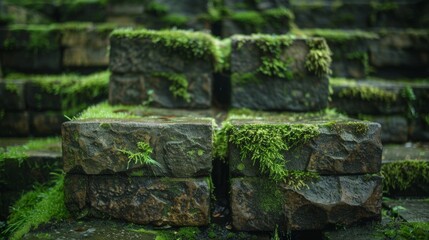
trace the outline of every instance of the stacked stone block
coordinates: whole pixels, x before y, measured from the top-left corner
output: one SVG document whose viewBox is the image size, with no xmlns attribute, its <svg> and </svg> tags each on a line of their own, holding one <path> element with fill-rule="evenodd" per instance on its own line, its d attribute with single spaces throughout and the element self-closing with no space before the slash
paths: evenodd
<svg viewBox="0 0 429 240">
<path fill-rule="evenodd" d="M 139 118 L 134 120 L 114 119 L 93 119 L 68 122 L 63 125 L 63 145 L 64 169 L 66 173 L 65 187 L 66 205 L 73 214 L 79 215 L 83 213 L 96 217 L 111 217 L 135 223 L 144 224 L 179 226 L 200 226 L 209 224 L 210 196 L 211 192 L 210 175 L 211 171 L 213 123 L 212 119 L 198 119 L 185 117 L 169 121 L 150 118 Z M 135 153 L 139 152 L 138 144 L 142 142 L 149 144 L 151 151 L 150 155 L 158 164 L 151 165 L 135 162 L 124 151 Z"/>
<path fill-rule="evenodd" d="M 146 102 L 155 107 L 178 108 L 209 108 L 211 104 L 213 73 L 217 63 L 216 48 L 214 40 L 211 36 L 203 33 L 184 31 L 163 31 L 141 30 L 134 31 L 126 30 L 117 30 L 111 35 L 110 67 L 112 74 L 110 84 L 109 103 L 114 104 L 138 105 Z"/>
<path fill-rule="evenodd" d="M 298 111 L 316 111 L 327 107 L 328 87 L 328 76 L 331 59 L 331 52 L 323 39 L 315 38 L 297 38 L 285 35 L 279 36 L 257 35 L 249 36 L 236 36 L 232 38 L 231 65 L 231 106 L 238 108 L 245 108 L 265 110 Z"/>
<path fill-rule="evenodd" d="M 273 132 L 266 132 L 267 136 L 274 138 L 277 136 L 276 128 L 288 127 L 293 129 L 288 136 L 282 136 L 286 144 L 291 144 L 290 140 L 296 133 L 298 137 L 288 150 L 284 150 L 280 153 L 284 158 L 285 162 L 278 162 L 293 177 L 278 181 L 272 178 L 272 172 L 267 171 L 257 159 L 258 152 L 248 153 L 246 149 L 253 148 L 243 141 L 239 146 L 234 140 L 229 140 L 229 153 L 231 184 L 231 205 L 233 224 L 234 228 L 240 231 L 273 231 L 277 225 L 280 229 L 289 230 L 316 230 L 339 224 L 348 225 L 374 219 L 380 219 L 382 190 L 381 177 L 373 175 L 380 172 L 382 148 L 380 138 L 380 125 L 375 123 L 346 120 L 307 120 L 292 121 L 280 118 L 273 118 L 269 120 L 262 118 L 253 119 L 230 119 L 231 128 L 238 130 L 248 127 L 255 129 L 244 135 L 240 135 L 240 139 L 264 138 L 255 136 L 271 128 Z M 304 141 L 305 129 L 312 129 L 314 136 Z M 230 130 L 226 132 L 229 139 L 234 139 L 235 130 Z M 309 173 L 320 175 L 313 179 L 304 176 Z M 303 182 L 308 186 L 299 186 Z"/>
</svg>

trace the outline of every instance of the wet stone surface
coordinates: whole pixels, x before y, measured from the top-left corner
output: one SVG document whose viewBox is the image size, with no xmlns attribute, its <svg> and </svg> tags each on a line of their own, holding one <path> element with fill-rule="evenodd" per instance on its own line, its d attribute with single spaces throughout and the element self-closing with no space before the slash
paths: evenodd
<svg viewBox="0 0 429 240">
<path fill-rule="evenodd" d="M 209 224 L 210 192 L 210 188 L 208 179 L 187 179 L 155 178 L 110 176 L 106 175 L 102 176 L 69 175 L 66 176 L 65 185 L 65 197 L 66 205 L 70 212 L 77 216 L 84 214 L 99 218 L 112 218 L 124 220 L 128 222 L 142 224 L 152 224 L 158 226 L 166 225 L 175 226 L 203 226 Z"/>
<path fill-rule="evenodd" d="M 309 189 L 294 190 L 282 184 L 275 184 L 264 179 L 254 178 L 233 178 L 231 182 L 231 204 L 233 224 L 234 228 L 241 231 L 273 231 L 277 224 L 280 229 L 301 230 L 313 230 L 322 229 L 332 225 L 340 225 L 344 226 L 367 221 L 371 219 L 377 220 L 381 219 L 381 198 L 382 192 L 381 177 L 361 175 L 362 176 L 321 176 L 319 180 L 309 183 Z"/>
<path fill-rule="evenodd" d="M 152 119 L 148 118 L 137 120 L 116 120 L 112 119 L 80 121 L 73 121 L 63 124 L 63 140 L 64 170 L 68 173 L 103 174 L 113 174 L 123 172 L 133 175 L 144 176 L 185 177 L 207 176 L 211 173 L 213 120 L 209 119 L 188 118 L 162 119 Z M 138 152 L 137 142 L 146 142 L 153 150 L 151 157 L 158 162 L 161 166 L 137 164 L 133 161 L 129 161 L 128 156 L 118 150 L 126 150 L 134 153 Z"/>
</svg>

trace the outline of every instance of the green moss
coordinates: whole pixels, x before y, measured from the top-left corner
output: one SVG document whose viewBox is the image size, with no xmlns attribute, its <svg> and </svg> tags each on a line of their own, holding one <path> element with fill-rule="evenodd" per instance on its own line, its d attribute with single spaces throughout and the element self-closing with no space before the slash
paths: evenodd
<svg viewBox="0 0 429 240">
<path fill-rule="evenodd" d="M 217 50 L 218 48 L 218 53 L 217 53 L 219 61 L 216 67 L 215 71 L 218 72 L 224 72 L 230 70 L 230 66 L 231 46 L 231 41 L 230 37 L 222 40 L 216 40 Z"/>
<path fill-rule="evenodd" d="M 20 162 L 24 161 L 28 156 L 28 152 L 33 151 L 44 150 L 49 149 L 55 146 L 59 146 L 57 147 L 60 148 L 61 139 L 58 137 L 49 137 L 51 138 L 47 138 L 33 139 L 22 145 L 16 146 L 11 146 L 3 148 L 0 147 L 0 163 L 1 163 L 6 159 L 15 159 Z"/>
<path fill-rule="evenodd" d="M 417 118 L 417 113 L 414 106 L 416 99 L 417 99 L 413 89 L 410 85 L 406 85 L 404 89 L 401 92 L 401 97 L 404 98 L 407 104 L 407 116 L 409 119 L 413 119 Z"/>
<path fill-rule="evenodd" d="M 152 1 L 148 3 L 144 10 L 147 13 L 157 15 L 157 16 L 161 16 L 167 14 L 169 10 L 167 5 L 162 4 L 155 1 Z"/>
<path fill-rule="evenodd" d="M 257 74 L 249 72 L 250 73 L 232 73 L 231 76 L 231 84 L 234 86 L 242 85 L 250 83 L 260 83 L 261 81 L 257 76 Z"/>
<path fill-rule="evenodd" d="M 225 121 L 224 123 L 223 121 L 223 127 L 219 129 L 215 129 L 215 131 L 213 139 L 213 156 L 222 160 L 225 160 L 227 156 L 228 143 L 228 139 L 227 134 L 229 130 L 232 126 L 229 122 Z"/>
<path fill-rule="evenodd" d="M 398 9 L 399 7 L 399 5 L 397 3 L 393 2 L 387 2 L 371 1 L 370 4 L 372 8 L 373 9 L 377 12 L 389 11 Z"/>
<path fill-rule="evenodd" d="M 308 54 L 306 58 L 305 65 L 308 71 L 313 73 L 318 76 L 328 75 L 332 72 L 330 68 L 332 60 L 332 53 L 329 48 L 325 40 L 323 39 L 311 39 L 307 41 L 307 43 L 310 49 Z"/>
<path fill-rule="evenodd" d="M 274 213 L 283 212 L 284 198 L 283 194 L 280 189 L 276 183 L 268 180 L 259 179 L 253 183 L 255 183 L 255 198 L 258 204 L 257 205 L 264 213 L 268 213 L 272 214 Z"/>
<path fill-rule="evenodd" d="M 396 221 L 392 221 L 384 226 L 378 228 L 375 234 L 375 239 L 396 239 L 400 240 L 413 239 L 429 239 L 429 222 L 408 222 Z"/>
<path fill-rule="evenodd" d="M 165 23 L 169 26 L 173 26 L 180 27 L 186 26 L 189 20 L 187 16 L 179 14 L 169 14 L 167 15 L 162 17 L 161 20 L 161 21 Z"/>
<path fill-rule="evenodd" d="M 19 89 L 17 83 L 9 81 L 7 82 L 6 83 L 5 87 L 8 92 L 16 94 L 19 94 Z"/>
<path fill-rule="evenodd" d="M 262 11 L 251 11 L 253 10 L 234 12 L 235 13 L 227 12 L 224 17 L 230 18 L 234 22 L 240 25 L 247 32 L 252 33 L 262 32 L 264 27 L 273 27 L 280 30 L 286 28 L 287 30 L 289 26 L 284 26 L 284 21 L 286 20 L 290 21 L 287 24 L 293 20 L 294 16 L 292 12 L 289 9 L 281 7 L 283 8 L 278 8 L 270 9 Z"/>
<path fill-rule="evenodd" d="M 261 174 L 267 174 L 272 181 L 282 181 L 294 188 L 301 188 L 306 186 L 305 182 L 317 177 L 317 174 L 312 172 L 306 172 L 292 171 L 285 169 L 286 160 L 283 154 L 286 151 L 315 137 L 319 134 L 318 127 L 310 124 L 272 125 L 268 124 L 250 124 L 237 127 L 230 125 L 225 125 L 224 127 L 227 134 L 227 141 L 237 146 L 240 152 L 241 160 L 248 159 L 252 160 L 254 164 L 259 163 Z"/>
<path fill-rule="evenodd" d="M 61 96 L 61 103 L 64 115 L 73 116 L 84 109 L 89 104 L 85 102 L 96 101 L 104 97 L 107 97 L 110 72 L 106 71 L 85 76 L 81 76 L 73 74 L 53 75 L 32 75 L 12 74 L 7 76 L 6 81 L 11 81 L 15 79 L 28 79 L 35 84 L 39 86 L 48 93 Z"/>
<path fill-rule="evenodd" d="M 46 50 L 51 50 L 59 48 L 60 36 L 58 32 L 56 27 L 52 25 L 9 25 L 8 28 L 8 32 L 3 42 L 3 47 L 7 49 L 23 48 L 29 50 L 33 51 Z"/>
<path fill-rule="evenodd" d="M 233 13 L 231 16 L 231 20 L 232 20 L 240 24 L 250 25 L 253 29 L 260 29 L 260 28 L 265 22 L 264 18 L 263 17 L 259 12 L 255 11 L 240 11 L 242 12 Z"/>
<path fill-rule="evenodd" d="M 189 84 L 187 79 L 185 75 L 181 74 L 176 74 L 170 73 L 160 72 L 151 74 L 155 77 L 159 77 L 164 78 L 172 82 L 169 88 L 170 92 L 172 93 L 174 97 L 180 97 L 184 100 L 189 103 L 191 100 L 191 96 L 188 91 L 188 86 Z"/>
<path fill-rule="evenodd" d="M 119 29 L 111 32 L 111 37 L 116 38 L 127 38 L 150 39 L 152 43 L 168 51 L 176 52 L 186 58 L 193 59 L 209 60 L 213 62 L 215 67 L 222 62 L 219 49 L 218 49 L 214 38 L 208 34 L 200 32 L 196 32 L 181 30 L 163 30 L 159 31 L 142 29 L 137 30 L 125 29 Z"/>
<path fill-rule="evenodd" d="M 425 161 L 411 160 L 402 161 L 387 163 L 382 165 L 381 173 L 384 178 L 383 183 L 383 187 L 384 191 L 388 193 L 395 190 L 406 190 L 411 187 L 415 184 L 429 184 L 429 162 Z"/>
<path fill-rule="evenodd" d="M 138 151 L 137 152 L 133 152 L 129 150 L 123 149 L 118 149 L 119 152 L 127 156 L 129 160 L 127 168 L 129 168 L 130 163 L 144 165 L 154 165 L 159 167 L 161 166 L 156 160 L 152 159 L 150 155 L 152 154 L 153 150 L 151 146 L 147 143 L 142 141 L 143 142 L 137 142 L 137 147 Z"/>
<path fill-rule="evenodd" d="M 117 105 L 113 106 L 109 105 L 106 101 L 96 105 L 94 105 L 88 108 L 76 116 L 74 119 L 78 120 L 93 119 L 110 118 L 129 119 L 138 118 L 140 117 L 134 114 L 133 113 L 133 109 L 134 110 L 140 106 L 131 106 Z"/>
<path fill-rule="evenodd" d="M 358 84 L 358 82 L 354 80 L 342 78 L 330 78 L 330 85 L 335 86 L 347 86 L 338 92 L 338 96 L 342 98 L 359 98 L 363 100 L 372 101 L 379 101 L 392 103 L 397 101 L 400 97 L 398 93 L 394 91 L 386 90 L 375 86 Z"/>
<path fill-rule="evenodd" d="M 69 214 L 65 206 L 64 195 L 64 174 L 55 174 L 52 182 L 50 186 L 38 186 L 32 191 L 26 193 L 13 205 L 12 210 L 7 222 L 8 224 L 4 234 L 9 235 L 10 239 L 20 239 L 29 231 L 36 228 L 41 224 L 50 222 L 54 220 L 61 220 L 67 218 Z"/>
<path fill-rule="evenodd" d="M 338 42 L 340 43 L 350 41 L 354 41 L 362 39 L 370 40 L 371 39 L 378 39 L 379 37 L 376 33 L 363 31 L 359 30 L 347 30 L 325 29 L 305 29 L 307 30 L 294 29 L 293 33 L 297 35 L 309 36 L 325 38 L 328 42 Z"/>
</svg>

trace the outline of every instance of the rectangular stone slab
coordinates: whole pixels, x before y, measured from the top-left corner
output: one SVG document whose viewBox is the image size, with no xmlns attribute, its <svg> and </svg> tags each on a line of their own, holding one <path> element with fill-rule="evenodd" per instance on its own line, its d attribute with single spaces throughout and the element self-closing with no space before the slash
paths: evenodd
<svg viewBox="0 0 429 240">
<path fill-rule="evenodd" d="M 112 104 L 138 105 L 145 101 L 149 101 L 151 106 L 169 108 L 199 108 L 197 109 L 208 108 L 211 106 L 212 93 L 212 84 L 213 78 L 212 74 L 205 73 L 203 74 L 186 74 L 185 76 L 188 83 L 188 87 L 186 90 L 190 96 L 190 101 L 187 101 L 180 96 L 174 96 L 170 89 L 172 82 L 164 77 L 160 77 L 152 74 L 128 74 L 124 75 L 120 74 L 112 74 L 110 79 L 109 92 L 109 102 Z"/>
<path fill-rule="evenodd" d="M 317 230 L 336 225 L 345 226 L 373 219 L 379 220 L 381 216 L 381 202 L 382 192 L 381 177 L 366 175 L 357 175 L 353 176 L 323 176 L 318 180 L 310 184 L 308 189 L 295 190 L 281 183 L 277 184 L 261 178 L 232 178 L 231 183 L 231 200 L 232 222 L 234 229 L 240 231 L 273 231 L 277 227 L 283 230 Z"/>
<path fill-rule="evenodd" d="M 182 177 L 209 176 L 212 168 L 212 145 L 213 123 L 212 119 L 185 118 L 167 119 L 163 118 L 119 119 L 104 119 L 80 121 L 71 121 L 63 124 L 63 146 L 64 168 L 66 172 L 91 174 L 104 174 L 125 173 L 143 176 Z M 153 150 L 151 157 L 158 162 L 161 166 L 136 164 L 132 160 L 129 164 L 128 156 L 118 150 L 127 150 L 134 153 L 138 152 L 137 143 L 143 141 L 148 143 Z"/>
<path fill-rule="evenodd" d="M 66 205 L 70 212 L 77 215 L 83 212 L 88 212 L 90 216 L 99 217 L 115 218 L 138 224 L 152 224 L 158 226 L 168 225 L 173 226 L 201 226 L 208 225 L 210 217 L 209 213 L 210 205 L 210 186 L 207 178 L 189 179 L 153 178 L 113 176 L 106 175 L 102 176 L 72 175 L 68 174 L 65 180 L 65 197 Z"/>
<path fill-rule="evenodd" d="M 304 123 L 317 127 L 318 135 L 307 141 L 294 146 L 287 151 L 283 152 L 284 159 L 286 160 L 285 169 L 316 172 L 320 174 L 336 175 L 353 174 L 378 173 L 380 171 L 381 163 L 382 146 L 380 137 L 381 133 L 380 123 L 366 122 L 354 120 L 342 120 L 334 121 L 330 120 L 318 121 L 279 122 L 263 120 L 232 120 L 231 124 L 238 129 L 243 126 L 256 124 L 265 125 L 291 125 L 291 126 Z M 259 170 L 260 166 L 258 162 L 254 163 L 250 158 L 242 159 L 239 147 L 230 142 L 229 150 L 230 173 L 234 176 L 259 176 L 263 175 Z"/>
<path fill-rule="evenodd" d="M 316 111 L 325 108 L 328 102 L 328 80 L 325 74 L 317 75 L 307 70 L 306 63 L 310 50 L 307 41 L 314 39 L 292 39 L 290 46 L 283 46 L 279 47 L 279 56 L 271 56 L 272 54 L 264 53 L 261 49 L 261 45 L 265 44 L 269 45 L 271 40 L 260 39 L 257 37 L 249 37 L 239 36 L 232 38 L 231 67 L 231 106 L 238 108 L 246 108 L 264 110 Z M 287 65 L 287 72 L 292 75 L 290 79 L 276 75 L 268 75 L 263 73 L 261 69 L 264 65 L 264 59 L 271 59 L 273 65 L 281 63 Z M 280 71 L 275 69 L 280 67 L 272 67 L 271 72 Z M 282 41 L 280 40 L 272 40 L 273 41 Z"/>
</svg>

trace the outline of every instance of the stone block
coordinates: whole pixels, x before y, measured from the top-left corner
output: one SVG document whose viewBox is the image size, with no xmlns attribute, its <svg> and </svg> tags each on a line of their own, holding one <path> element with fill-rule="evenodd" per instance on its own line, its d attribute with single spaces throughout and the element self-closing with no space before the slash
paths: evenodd
<svg viewBox="0 0 429 240">
<path fill-rule="evenodd" d="M 46 136 L 61 135 L 61 127 L 62 123 L 66 121 L 66 119 L 63 112 L 55 112 L 48 111 L 44 112 L 30 112 L 30 127 L 32 135 L 37 136 Z"/>
<path fill-rule="evenodd" d="M 63 123 L 63 146 L 64 170 L 68 173 L 103 174 L 124 173 L 131 175 L 169 177 L 188 177 L 209 176 L 212 168 L 212 143 L 213 123 L 211 119 L 198 119 L 185 117 L 172 120 L 155 118 L 145 118 L 132 120 L 116 119 L 73 121 Z M 138 153 L 138 142 L 146 142 L 153 151 L 150 155 L 159 165 L 138 164 L 129 160 L 127 155 L 119 150 L 123 150 Z"/>
<path fill-rule="evenodd" d="M 174 73 L 178 74 L 197 73 L 212 73 L 214 65 L 214 54 L 210 49 L 214 43 L 210 36 L 203 33 L 196 33 L 184 31 L 162 31 L 140 30 L 133 31 L 121 30 L 117 30 L 112 33 L 110 40 L 111 44 L 110 53 L 110 70 L 114 73 Z M 194 50 L 188 50 L 194 48 Z"/>
<path fill-rule="evenodd" d="M 4 69 L 15 71 L 24 72 L 56 72 L 60 71 L 61 67 L 61 53 L 58 49 L 50 50 L 45 50 L 31 51 L 23 49 L 21 50 L 3 50 L 0 54 L 2 64 Z"/>
<path fill-rule="evenodd" d="M 173 108 L 209 108 L 211 105 L 213 76 L 208 73 L 199 73 L 195 74 L 191 73 L 183 76 L 187 83 L 185 86 L 178 86 L 174 79 L 171 79 L 176 75 L 138 74 L 129 75 L 111 74 L 109 90 L 109 102 L 112 104 L 118 104 L 137 105 L 146 102 L 152 106 L 156 107 Z M 172 86 L 176 86 L 186 92 L 185 94 L 175 95 L 174 89 L 172 92 Z"/>
<path fill-rule="evenodd" d="M 328 95 L 328 81 L 327 76 L 330 64 L 330 51 L 323 39 L 297 39 L 286 36 L 253 35 L 246 37 L 242 36 L 232 37 L 231 69 L 231 103 L 233 107 L 266 110 L 314 111 L 326 108 Z M 313 56 L 317 52 L 321 54 L 320 58 L 314 61 Z"/>
<path fill-rule="evenodd" d="M 29 134 L 29 116 L 28 112 L 23 111 L 25 112 L 0 112 L 0 136 L 4 137 L 15 136 L 13 137 L 24 136 L 28 136 Z"/>
<path fill-rule="evenodd" d="M 18 81 L 12 81 L 8 82 L 4 81 L 0 81 L 0 109 L 7 110 L 16 111 L 23 110 L 26 108 L 25 97 L 25 82 L 16 80 Z"/>
<path fill-rule="evenodd" d="M 330 107 L 334 108 L 342 112 L 352 115 L 365 114 L 378 115 L 401 114 L 406 114 L 408 108 L 407 103 L 402 94 L 404 90 L 404 85 L 391 82 L 370 80 L 366 81 L 340 80 L 331 79 L 330 81 L 332 88 Z"/>
<path fill-rule="evenodd" d="M 306 122 L 306 120 L 300 120 L 297 122 L 289 122 L 281 120 L 277 122 L 260 120 L 232 120 L 231 123 L 234 129 L 240 129 L 253 126 L 254 131 L 250 131 L 241 135 L 240 133 L 240 138 L 244 138 L 251 139 L 257 129 L 261 131 L 269 131 L 267 127 L 271 127 L 272 133 L 268 132 L 267 134 L 274 138 L 277 131 L 276 128 L 287 128 L 296 129 L 287 133 L 287 136 L 281 136 L 282 140 L 290 149 L 281 151 L 281 154 L 284 158 L 284 170 L 316 172 L 323 175 L 340 175 L 359 174 L 376 173 L 380 172 L 381 162 L 382 147 L 380 139 L 381 128 L 378 123 L 365 122 L 353 120 L 344 120 L 334 121 L 330 120 L 315 122 Z M 232 176 L 267 176 L 267 173 L 261 173 L 261 164 L 257 161 L 252 160 L 253 155 L 249 153 L 245 159 L 240 149 L 245 148 L 245 143 L 238 145 L 233 142 L 229 143 L 229 154 L 230 172 Z M 313 136 L 305 141 L 302 139 L 306 133 L 298 135 L 306 130 L 301 126 L 302 122 L 309 125 L 315 131 Z M 229 131 L 229 138 L 234 137 L 234 131 Z M 292 138 L 298 138 L 291 142 Z"/>
<path fill-rule="evenodd" d="M 171 226 L 204 226 L 209 224 L 210 194 L 210 187 L 207 179 L 180 179 L 158 178 L 126 177 L 114 175 L 106 176 L 93 176 L 67 175 L 65 181 L 65 197 L 66 205 L 73 214 L 78 214 L 82 211 L 88 212 L 89 216 L 113 218 L 119 219 L 138 224 L 152 224 L 158 226 L 170 225 Z"/>
<path fill-rule="evenodd" d="M 293 189 L 281 183 L 277 184 L 260 178 L 232 178 L 231 183 L 231 200 L 232 222 L 234 228 L 239 231 L 274 231 L 277 225 L 282 230 L 318 230 L 337 225 L 345 226 L 370 220 L 381 220 L 381 204 L 382 192 L 381 177 L 366 175 L 356 175 L 354 176 L 321 176 L 319 180 L 310 183 L 308 187 L 300 190 Z"/>
<path fill-rule="evenodd" d="M 82 21 L 83 22 L 104 22 L 107 17 L 107 7 L 106 2 L 100 1 L 83 1 L 79 2 L 72 2 L 68 3 L 66 2 L 59 5 L 57 11 L 58 11 L 59 21 L 62 22 Z"/>
<path fill-rule="evenodd" d="M 74 47 L 70 48 L 66 48 L 63 53 L 63 65 L 66 67 L 101 67 L 108 66 L 109 62 L 108 52 L 107 45 L 104 47 L 96 48 Z"/>
<path fill-rule="evenodd" d="M 45 89 L 38 84 L 30 82 L 27 82 L 26 87 L 26 104 L 28 109 L 33 110 L 61 110 L 62 108 L 61 96 L 59 95 L 47 92 Z"/>
</svg>

